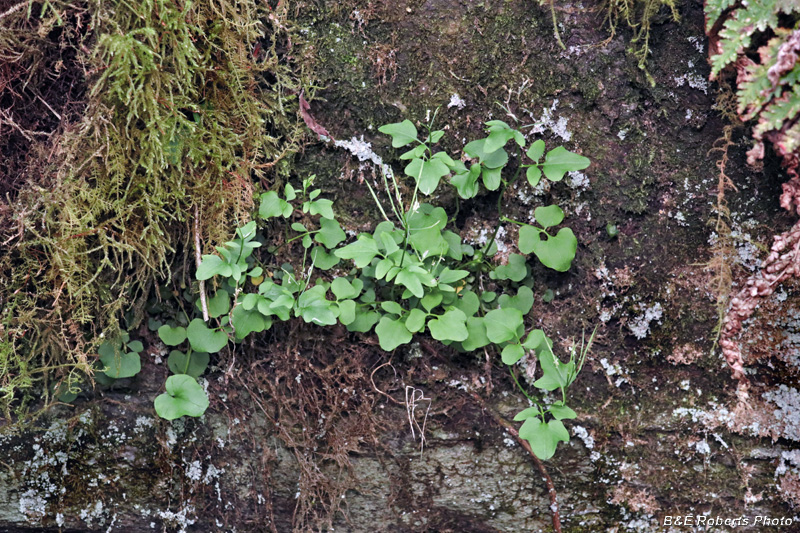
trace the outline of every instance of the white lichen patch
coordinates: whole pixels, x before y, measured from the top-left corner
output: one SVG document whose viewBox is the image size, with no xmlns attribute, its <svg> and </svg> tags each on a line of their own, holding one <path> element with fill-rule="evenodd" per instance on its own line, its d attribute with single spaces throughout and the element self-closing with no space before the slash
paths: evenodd
<svg viewBox="0 0 800 533">
<path fill-rule="evenodd" d="M 687 63 L 688 72 L 674 77 L 673 80 L 677 87 L 681 87 L 687 85 L 692 88 L 701 91 L 706 95 L 708 91 L 708 81 L 706 76 L 694 70 L 695 68 L 695 64 L 694 60 L 689 60 Z"/>
<path fill-rule="evenodd" d="M 588 177 L 582 172 L 578 171 L 571 171 L 567 173 L 568 178 L 568 185 L 572 188 L 579 191 L 584 191 L 590 189 L 590 181 Z"/>
<path fill-rule="evenodd" d="M 451 97 L 449 102 L 447 106 L 448 109 L 455 107 L 459 110 L 465 108 L 466 102 L 462 99 L 458 93 L 454 93 Z"/>
<path fill-rule="evenodd" d="M 555 99 L 549 108 L 543 108 L 542 113 L 538 119 L 534 117 L 532 113 L 528 111 L 529 115 L 534 122 L 534 125 L 530 132 L 532 134 L 538 134 L 543 133 L 548 130 L 556 136 L 565 141 L 570 141 L 572 137 L 572 133 L 567 129 L 568 121 L 566 117 L 555 118 L 554 114 L 559 104 L 559 99 Z"/>
<path fill-rule="evenodd" d="M 651 323 L 655 321 L 660 324 L 663 314 L 663 310 L 661 304 L 657 302 L 649 307 L 645 308 L 644 312 L 633 318 L 628 324 L 628 328 L 635 337 L 640 340 L 646 338 L 649 332 Z"/>
<path fill-rule="evenodd" d="M 37 522 L 46 515 L 47 501 L 43 494 L 35 489 L 29 489 L 20 495 L 20 498 L 18 504 L 19 512 L 32 522 Z"/>
<path fill-rule="evenodd" d="M 695 448 L 696 452 L 702 455 L 710 455 L 711 449 L 709 445 L 707 440 L 703 439 L 693 443 L 690 443 L 689 446 Z"/>
<path fill-rule="evenodd" d="M 599 362 L 603 368 L 607 376 L 610 378 L 614 376 L 618 376 L 614 382 L 614 386 L 618 388 L 629 380 L 624 376 L 625 373 L 619 363 L 609 363 L 608 358 L 603 358 L 599 360 Z"/>
<path fill-rule="evenodd" d="M 138 416 L 135 420 L 133 431 L 137 435 L 144 433 L 148 428 L 154 427 L 154 419 L 150 417 Z"/>
<path fill-rule="evenodd" d="M 353 136 L 350 141 L 340 140 L 333 140 L 335 146 L 342 148 L 348 151 L 360 161 L 363 162 L 369 161 L 379 168 L 382 173 L 388 179 L 392 179 L 394 175 L 390 166 L 383 162 L 382 158 L 372 150 L 372 146 L 370 142 L 365 141 L 363 135 L 359 138 Z M 323 137 L 323 141 L 328 139 Z"/>
<path fill-rule="evenodd" d="M 730 236 L 734 241 L 737 254 L 735 258 L 736 262 L 743 266 L 752 272 L 761 266 L 761 261 L 759 257 L 760 253 L 758 249 L 755 245 L 752 236 L 744 232 L 740 229 L 735 228 L 731 231 Z"/>
<path fill-rule="evenodd" d="M 185 475 L 189 480 L 194 481 L 199 481 L 202 475 L 202 465 L 198 459 L 189 464 L 185 471 Z"/>
<path fill-rule="evenodd" d="M 496 228 L 484 226 L 479 228 L 472 228 L 466 235 L 465 240 L 469 243 L 476 246 L 482 246 L 486 245 L 494 234 Z M 506 227 L 501 225 L 497 230 L 494 243 L 497 248 L 498 253 L 502 255 L 509 251 L 509 245 L 503 240 L 507 235 Z"/>
<path fill-rule="evenodd" d="M 797 441 L 800 441 L 800 393 L 797 389 L 789 387 L 782 383 L 776 390 L 766 392 L 762 394 L 763 399 L 778 407 L 772 413 L 776 423 L 780 429 L 780 435 L 785 438 Z"/>
<path fill-rule="evenodd" d="M 778 358 L 790 365 L 796 369 L 800 370 L 800 310 L 792 307 L 785 310 L 785 314 L 776 316 L 774 320 L 776 321 L 781 330 L 780 332 L 782 337 L 779 348 Z M 788 297 L 784 291 L 783 296 L 777 293 L 775 298 L 779 303 L 783 303 Z"/>
<path fill-rule="evenodd" d="M 574 435 L 582 441 L 587 449 L 592 450 L 594 449 L 595 442 L 592 436 L 588 432 L 584 426 L 578 425 L 573 426 L 573 431 Z"/>
<path fill-rule="evenodd" d="M 178 528 L 179 533 L 185 533 L 188 526 L 192 525 L 196 522 L 195 513 L 195 507 L 188 505 L 175 512 L 169 510 L 157 511 L 156 514 L 168 524 Z"/>
</svg>

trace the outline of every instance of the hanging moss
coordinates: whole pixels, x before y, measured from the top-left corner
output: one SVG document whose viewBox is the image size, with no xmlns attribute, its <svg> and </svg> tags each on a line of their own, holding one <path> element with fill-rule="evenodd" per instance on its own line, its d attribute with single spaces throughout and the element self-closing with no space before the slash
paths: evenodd
<svg viewBox="0 0 800 533">
<path fill-rule="evenodd" d="M 290 53 L 299 41 L 281 13 L 253 0 L 199 3 L 152 0 L 131 3 L 91 1 L 71 29 L 82 32 L 80 55 L 89 88 L 84 115 L 77 124 L 63 124 L 67 132 L 51 139 L 51 154 L 26 171 L 36 172 L 10 209 L 18 232 L 9 251 L 0 258 L 0 320 L 3 332 L 0 342 L 0 404 L 6 412 L 19 393 L 51 378 L 60 379 L 74 371 L 89 372 L 100 334 L 115 335 L 122 315 L 128 314 L 128 329 L 140 321 L 147 293 L 155 280 L 167 277 L 194 252 L 186 244 L 197 208 L 203 241 L 211 244 L 227 238 L 228 229 L 248 218 L 256 183 L 286 173 L 285 159 L 297 149 L 302 130 L 296 123 L 296 95 L 302 86 L 303 73 L 291 62 Z M 51 1 L 52 14 L 76 12 L 75 6 Z M 26 31 L 37 32 L 43 25 L 30 22 L 24 11 L 13 15 L 25 19 Z M 69 24 L 69 18 L 58 16 L 54 25 Z"/>
<path fill-rule="evenodd" d="M 649 45 L 650 32 L 652 23 L 656 21 L 665 6 L 669 11 L 669 15 L 675 21 L 679 20 L 679 15 L 677 10 L 678 0 L 605 0 L 601 9 L 605 14 L 605 22 L 608 26 L 612 39 L 621 23 L 633 30 L 633 35 L 631 42 L 634 46 L 634 53 L 639 61 L 639 67 L 644 69 L 650 52 Z"/>
</svg>

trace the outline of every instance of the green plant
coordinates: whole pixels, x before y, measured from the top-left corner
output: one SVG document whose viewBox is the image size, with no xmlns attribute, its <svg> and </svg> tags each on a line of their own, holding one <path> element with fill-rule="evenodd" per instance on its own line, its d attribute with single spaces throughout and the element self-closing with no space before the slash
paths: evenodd
<svg viewBox="0 0 800 533">
<path fill-rule="evenodd" d="M 167 364 L 174 375 L 168 378 L 167 392 L 158 397 L 155 405 L 157 413 L 163 418 L 172 419 L 182 416 L 201 416 L 209 405 L 206 393 L 196 380 L 207 368 L 211 354 L 219 352 L 227 345 L 231 333 L 235 339 L 243 339 L 249 332 L 265 330 L 270 324 L 261 317 L 248 313 L 243 309 L 231 309 L 231 300 L 239 295 L 248 276 L 252 279 L 262 275 L 263 269 L 257 266 L 251 268 L 253 250 L 262 245 L 256 239 L 256 221 L 251 222 L 236 230 L 237 239 L 217 247 L 219 255 L 205 255 L 196 273 L 198 281 L 205 281 L 217 275 L 227 279 L 227 283 L 218 289 L 214 296 L 205 300 L 205 295 L 196 301 L 197 312 L 203 311 L 215 324 L 210 328 L 204 319 L 185 317 L 185 327 L 179 324 L 163 324 L 157 330 L 160 339 L 168 346 L 176 348 L 169 353 Z"/>
<path fill-rule="evenodd" d="M 154 401 L 155 408 L 160 417 L 171 420 L 185 416 L 197 417 L 202 415 L 209 406 L 209 400 L 203 388 L 190 376 L 183 374 L 169 376 L 166 382 L 166 392 L 158 396 Z"/>
<path fill-rule="evenodd" d="M 678 0 L 604 0 L 601 8 L 605 13 L 605 22 L 608 26 L 611 33 L 609 40 L 615 36 L 619 23 L 623 23 L 632 30 L 633 36 L 630 42 L 638 47 L 634 48 L 634 54 L 639 61 L 638 67 L 644 70 L 650 52 L 649 47 L 649 39 L 652 24 L 665 6 L 669 9 L 672 20 L 679 21 Z M 648 75 L 648 79 L 654 84 L 654 80 Z"/>
<path fill-rule="evenodd" d="M 125 331 L 121 331 L 119 337 L 112 340 L 106 340 L 99 347 L 99 360 L 103 367 L 103 373 L 106 377 L 114 380 L 136 376 L 141 369 L 141 362 L 139 354 L 143 349 L 143 344 L 139 341 L 130 341 L 130 335 Z"/>
<path fill-rule="evenodd" d="M 577 241 L 571 229 L 549 230 L 563 222 L 565 213 L 556 205 L 542 206 L 533 211 L 537 226 L 515 221 L 502 215 L 503 193 L 520 178 L 523 168 L 530 186 L 536 186 L 542 177 L 559 182 L 567 172 L 587 168 L 590 160 L 559 147 L 545 153 L 544 141 L 535 141 L 523 152 L 526 142 L 522 132 L 501 121 L 488 122 L 487 136 L 464 146 L 465 163 L 435 149 L 445 132 L 426 125 L 422 136 L 410 120 L 378 128 L 391 137 L 395 148 L 409 147 L 399 158 L 407 163 L 403 172 L 413 180 L 413 192 L 405 199 L 398 179 L 390 171 L 382 177 L 386 194 L 383 200 L 369 182 L 365 182 L 384 220 L 371 232 L 361 232 L 352 243 L 339 246 L 346 239 L 328 200 L 320 199 L 321 190 L 311 188 L 313 177 L 304 180 L 300 190 L 286 184 L 282 195 L 272 190 L 260 196 L 259 217 L 263 220 L 290 219 L 281 247 L 299 240 L 304 252 L 298 270 L 287 264 L 263 277 L 263 268 L 249 264 L 256 227 L 254 221 L 236 231 L 240 239 L 218 248 L 220 255 L 204 255 L 196 276 L 203 281 L 217 275 L 232 292 L 231 329 L 221 322 L 217 333 L 221 345 L 227 332 L 235 332 L 235 340 L 270 327 L 273 321 L 298 317 L 309 323 L 326 326 L 339 322 L 352 332 L 368 332 L 374 329 L 382 349 L 389 351 L 410 342 L 415 334 L 428 333 L 433 338 L 462 352 L 487 347 L 496 350 L 510 369 L 527 355 L 538 358 L 543 375 L 533 385 L 545 392 L 560 389 L 563 398 L 548 405 L 528 394 L 511 371 L 516 383 L 537 407 L 536 423 L 530 410 L 523 411 L 525 435 L 541 459 L 549 459 L 566 431 L 560 421 L 575 415 L 566 405 L 566 389 L 575 379 L 589 346 L 565 365 L 552 354 L 552 343 L 541 330 L 526 331 L 524 317 L 533 307 L 531 268 L 522 254 L 511 254 L 506 265 L 495 265 L 497 231 L 478 250 L 463 242 L 460 235 L 446 227 L 451 223 L 444 208 L 420 202 L 420 195 L 433 195 L 446 175 L 462 199 L 475 198 L 482 186 L 489 191 L 499 190 L 498 215 L 502 221 L 520 225 L 518 249 L 525 254 L 532 253 L 546 266 L 562 272 L 568 269 L 576 253 Z M 353 267 L 346 276 L 312 280 L 313 270 L 328 270 L 343 260 L 352 262 Z M 511 141 L 518 166 L 510 178 L 503 174 L 510 159 L 505 147 Z M 244 292 L 242 282 L 245 274 L 258 279 L 256 292 Z M 176 342 L 184 340 L 183 331 L 162 327 Z M 491 281 L 497 290 L 487 291 L 482 288 Z M 191 324 L 185 334 L 192 341 Z"/>
<path fill-rule="evenodd" d="M 122 314 L 134 315 L 125 327 L 137 327 L 154 280 L 162 278 L 192 250 L 183 246 L 195 212 L 200 234 L 211 242 L 222 242 L 229 234 L 229 220 L 246 220 L 252 210 L 253 180 L 285 175 L 303 132 L 296 125 L 297 94 L 302 90 L 305 67 L 294 62 L 304 44 L 283 11 L 257 1 L 175 2 L 160 0 L 74 3 L 52 0 L 40 4 L 18 4 L 2 13 L 0 86 L 8 87 L 10 98 L 30 115 L 34 107 L 25 103 L 20 94 L 35 96 L 52 117 L 30 116 L 31 124 L 54 134 L 27 134 L 31 150 L 15 149 L 20 168 L 0 164 L 21 186 L 0 222 L 3 245 L 0 267 L 0 411 L 25 415 L 25 405 L 41 397 L 49 382 L 74 382 L 90 374 L 101 340 L 116 334 Z M 75 103 L 74 112 L 58 114 L 61 105 L 46 95 Z M 75 127 L 46 126 L 54 115 Z M 3 134 L 0 146 L 16 137 Z M 55 154 L 51 159 L 36 156 L 44 152 Z M 262 51 L 254 58 L 253 44 Z"/>
<path fill-rule="evenodd" d="M 765 155 L 765 139 L 771 142 L 790 178 L 782 187 L 780 206 L 795 214 L 800 213 L 800 176 L 797 169 L 800 156 L 800 66 L 798 59 L 800 45 L 800 4 L 785 0 L 758 0 L 749 2 L 729 0 L 707 0 L 706 5 L 706 31 L 712 43 L 712 80 L 731 66 L 735 67 L 737 90 L 737 112 L 742 120 L 756 122 L 753 130 L 754 146 L 748 153 L 748 163 L 755 166 Z M 772 248 L 760 267 L 759 272 L 747 281 L 735 296 L 729 298 L 731 273 L 726 257 L 731 248 L 730 235 L 726 236 L 728 211 L 724 195 L 726 188 L 735 188 L 724 172 L 731 133 L 726 131 L 717 150 L 722 152 L 718 182 L 717 225 L 721 236 L 712 263 L 718 273 L 718 304 L 728 304 L 719 328 L 719 344 L 742 394 L 750 387 L 739 339 L 746 322 L 757 308 L 761 299 L 769 296 L 782 283 L 797 274 L 797 251 L 800 244 L 800 227 L 797 223 L 789 230 L 774 237 Z M 756 51 L 750 46 L 756 42 L 766 43 Z"/>
<path fill-rule="evenodd" d="M 764 156 L 763 140 L 767 138 L 772 141 L 779 153 L 785 157 L 795 157 L 800 145 L 800 124 L 797 119 L 800 114 L 800 64 L 796 59 L 800 46 L 800 34 L 797 29 L 800 18 L 800 4 L 783 0 L 759 0 L 744 3 L 733 0 L 708 0 L 705 5 L 707 34 L 717 43 L 713 49 L 711 78 L 716 78 L 727 66 L 736 65 L 738 73 L 737 111 L 743 121 L 756 120 L 753 134 L 755 145 L 748 155 L 751 164 Z M 751 46 L 757 36 L 769 38 L 755 53 Z"/>
</svg>

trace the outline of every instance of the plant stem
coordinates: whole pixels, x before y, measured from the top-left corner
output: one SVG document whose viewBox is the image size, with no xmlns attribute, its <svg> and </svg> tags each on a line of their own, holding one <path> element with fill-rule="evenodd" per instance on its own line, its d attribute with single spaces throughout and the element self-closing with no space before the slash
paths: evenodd
<svg viewBox="0 0 800 533">
<path fill-rule="evenodd" d="M 547 487 L 550 500 L 550 508 L 552 515 L 552 520 L 553 528 L 556 533 L 561 533 L 560 513 L 557 498 L 557 494 L 553 482 L 546 469 L 542 461 L 536 456 L 528 442 L 520 437 L 517 429 L 509 422 L 493 409 L 489 407 L 481 397 L 475 391 L 470 394 L 477 404 L 482 408 L 501 426 L 516 439 L 519 444 L 528 452 L 536 464 L 545 481 Z"/>
<path fill-rule="evenodd" d="M 560 34 L 558 29 L 556 15 L 554 5 L 554 0 L 550 0 L 550 8 L 553 24 L 555 36 L 558 43 L 560 47 L 564 50 L 566 50 L 566 48 L 560 37 Z"/>
<path fill-rule="evenodd" d="M 519 389 L 525 396 L 528 400 L 534 403 L 539 407 L 539 403 L 532 397 L 528 394 L 520 384 L 511 367 L 512 366 L 508 366 L 509 371 L 514 382 Z"/>
<path fill-rule="evenodd" d="M 517 147 L 518 167 L 513 177 L 502 189 L 499 194 L 497 205 L 498 216 L 501 220 L 503 219 L 502 212 L 502 203 L 506 190 L 514 184 L 520 176 L 522 168 L 522 157 L 521 148 Z M 495 240 L 500 228 L 500 224 L 498 223 L 491 238 L 481 250 L 485 254 L 490 249 L 492 244 L 494 244 Z"/>
<path fill-rule="evenodd" d="M 194 234 L 195 254 L 196 268 L 199 269 L 202 260 L 201 257 L 201 253 L 199 231 L 199 210 L 197 205 L 195 205 L 194 212 Z M 199 283 L 199 288 L 203 318 L 205 322 L 208 322 L 209 318 L 205 287 L 205 283 L 201 280 Z"/>
<path fill-rule="evenodd" d="M 414 208 L 417 197 L 419 185 L 419 180 L 421 177 L 422 169 L 420 169 L 420 175 L 417 179 L 410 206 L 408 211 L 404 213 L 402 221 L 405 233 L 404 235 L 403 252 L 399 266 L 401 269 L 407 252 L 409 235 L 409 228 L 408 219 Z"/>
</svg>

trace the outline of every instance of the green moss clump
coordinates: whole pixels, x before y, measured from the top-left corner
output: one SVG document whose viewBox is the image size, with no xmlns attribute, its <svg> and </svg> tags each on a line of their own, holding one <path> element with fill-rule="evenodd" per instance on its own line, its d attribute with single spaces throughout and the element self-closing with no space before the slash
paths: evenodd
<svg viewBox="0 0 800 533">
<path fill-rule="evenodd" d="M 152 0 L 136 3 L 91 1 L 84 15 L 90 18 L 79 54 L 89 88 L 83 120 L 66 126 L 66 133 L 53 141 L 49 167 L 40 167 L 11 207 L 21 235 L 0 259 L 0 330 L 0 408 L 8 414 L 11 402 L 49 375 L 59 380 L 74 371 L 90 373 L 99 334 L 115 335 L 121 315 L 128 313 L 127 329 L 135 326 L 143 315 L 142 308 L 154 280 L 168 276 L 193 253 L 189 240 L 196 212 L 203 242 L 213 243 L 228 238 L 228 229 L 249 218 L 255 182 L 287 173 L 284 161 L 298 146 L 302 130 L 296 121 L 296 100 L 304 75 L 291 63 L 286 50 L 299 42 L 282 14 L 255 0 L 226 0 L 209 4 Z M 71 4 L 51 1 L 55 13 L 70 13 Z"/>
<path fill-rule="evenodd" d="M 613 37 L 616 33 L 618 27 L 623 23 L 633 30 L 633 37 L 630 42 L 638 46 L 633 51 L 639 61 L 639 67 L 644 70 L 649 53 L 649 42 L 651 26 L 664 7 L 668 7 L 672 20 L 679 21 L 679 15 L 677 9 L 678 0 L 605 0 L 601 8 L 605 15 L 605 22 L 608 26 Z"/>
</svg>

